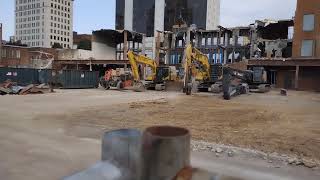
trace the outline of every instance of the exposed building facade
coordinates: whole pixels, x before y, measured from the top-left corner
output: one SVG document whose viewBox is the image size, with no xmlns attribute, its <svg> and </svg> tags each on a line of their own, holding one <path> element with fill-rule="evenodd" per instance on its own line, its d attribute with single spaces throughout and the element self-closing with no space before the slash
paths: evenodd
<svg viewBox="0 0 320 180">
<path fill-rule="evenodd" d="M 149 37 L 153 37 L 155 31 L 171 31 L 173 25 L 181 23 L 186 23 L 187 25 L 196 24 L 200 28 L 206 30 L 212 30 L 217 28 L 219 24 L 220 14 L 220 0 L 116 0 L 116 29 L 124 29 L 137 32 L 146 34 L 148 38 Z"/>
<path fill-rule="evenodd" d="M 20 40 L 22 44 L 26 44 L 30 47 L 43 47 L 50 48 L 55 43 L 59 43 L 62 48 L 71 48 L 73 44 L 73 0 L 15 0 L 15 40 L 19 41 Z"/>
<path fill-rule="evenodd" d="M 293 47 L 293 57 L 298 58 L 320 58 L 320 10 L 319 12 L 320 6 L 320 0 L 297 0 L 297 6 L 295 18 L 294 38 Z"/>
<path fill-rule="evenodd" d="M 160 58 L 160 60 L 164 61 L 168 64 L 175 65 L 181 65 L 183 55 L 185 46 L 190 42 L 203 53 L 207 55 L 211 64 L 229 64 L 254 58 L 289 58 L 292 54 L 292 34 L 291 30 L 294 24 L 294 20 L 291 19 L 287 20 L 262 20 L 264 21 L 257 20 L 252 24 L 247 26 L 227 28 L 219 26 L 219 28 L 215 30 L 204 30 L 193 27 L 175 25 L 172 30 L 171 38 L 168 38 L 173 42 L 167 43 L 162 42 L 161 44 L 167 44 L 167 46 L 160 49 L 169 49 L 170 51 L 162 53 L 167 55 L 165 58 Z"/>
</svg>

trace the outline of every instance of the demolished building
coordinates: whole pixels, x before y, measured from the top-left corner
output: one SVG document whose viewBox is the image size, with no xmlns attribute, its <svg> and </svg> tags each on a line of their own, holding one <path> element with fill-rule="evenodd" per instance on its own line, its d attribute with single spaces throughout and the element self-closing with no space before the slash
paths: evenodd
<svg viewBox="0 0 320 180">
<path fill-rule="evenodd" d="M 286 20 L 274 21 L 267 20 L 263 21 L 256 21 L 253 25 L 239 27 L 227 28 L 221 26 L 216 30 L 205 30 L 199 29 L 195 26 L 188 27 L 183 25 L 173 26 L 172 35 L 170 39 L 172 42 L 164 49 L 170 49 L 170 55 L 166 61 L 168 64 L 175 65 L 180 65 L 183 55 L 183 50 L 187 42 L 192 42 L 195 47 L 208 56 L 209 60 L 211 64 L 219 63 L 224 64 L 228 64 L 254 58 L 287 58 L 291 57 L 292 51 L 292 34 L 293 20 Z"/>
</svg>

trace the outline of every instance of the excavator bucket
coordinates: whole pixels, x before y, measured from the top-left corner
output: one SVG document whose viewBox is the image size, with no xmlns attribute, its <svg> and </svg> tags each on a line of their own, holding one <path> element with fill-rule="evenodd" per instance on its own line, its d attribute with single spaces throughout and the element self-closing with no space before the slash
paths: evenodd
<svg viewBox="0 0 320 180">
<path fill-rule="evenodd" d="M 133 87 L 133 91 L 138 92 L 145 92 L 146 90 L 146 88 L 142 82 L 138 82 L 136 83 L 135 83 Z"/>
<path fill-rule="evenodd" d="M 181 81 L 167 81 L 165 84 L 165 90 L 167 91 L 182 92 L 183 88 L 183 82 Z"/>
</svg>

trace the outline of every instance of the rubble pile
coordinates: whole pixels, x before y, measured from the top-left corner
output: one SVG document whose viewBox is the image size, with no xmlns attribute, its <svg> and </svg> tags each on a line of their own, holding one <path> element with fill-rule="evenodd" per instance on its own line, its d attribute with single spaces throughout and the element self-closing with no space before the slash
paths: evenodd
<svg viewBox="0 0 320 180">
<path fill-rule="evenodd" d="M 20 86 L 15 82 L 10 81 L 12 80 L 6 80 L 4 83 L 0 84 L 0 95 L 19 95 L 38 94 L 42 94 L 52 92 L 49 86 L 45 84 L 35 85 L 37 84 L 31 84 L 27 86 Z"/>
</svg>

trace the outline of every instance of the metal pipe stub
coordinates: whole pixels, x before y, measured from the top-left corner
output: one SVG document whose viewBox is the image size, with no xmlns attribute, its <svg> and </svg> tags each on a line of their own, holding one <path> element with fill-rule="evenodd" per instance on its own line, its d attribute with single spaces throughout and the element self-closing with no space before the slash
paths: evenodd
<svg viewBox="0 0 320 180">
<path fill-rule="evenodd" d="M 102 161 L 107 161 L 114 165 L 120 169 L 122 173 L 122 178 L 120 179 L 127 180 L 141 180 L 141 140 L 142 134 L 140 131 L 133 129 L 122 129 L 118 130 L 107 132 L 103 135 L 102 144 Z"/>
<path fill-rule="evenodd" d="M 190 134 L 188 130 L 183 128 L 174 127 L 166 126 L 156 126 L 154 127 L 147 128 L 144 132 L 142 140 L 142 146 L 143 176 L 142 180 L 170 180 L 174 178 L 179 171 L 185 167 L 190 166 Z"/>
</svg>

